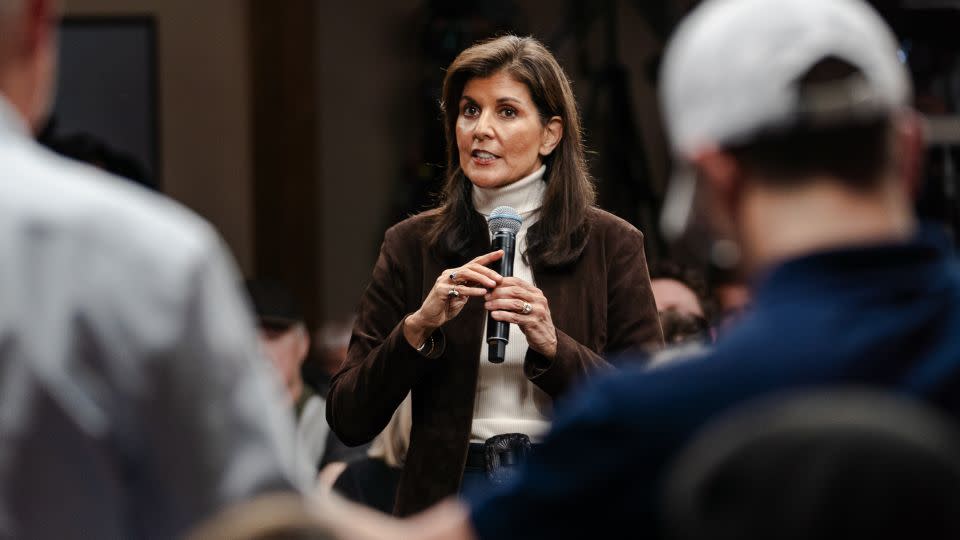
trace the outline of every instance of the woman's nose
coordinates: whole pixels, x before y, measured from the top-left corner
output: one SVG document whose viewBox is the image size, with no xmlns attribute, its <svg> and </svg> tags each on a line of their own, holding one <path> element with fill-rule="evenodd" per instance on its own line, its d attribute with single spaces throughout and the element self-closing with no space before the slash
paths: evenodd
<svg viewBox="0 0 960 540">
<path fill-rule="evenodd" d="M 478 140 L 488 139 L 493 137 L 493 125 L 488 113 L 484 110 L 479 116 L 475 125 L 474 132 L 474 138 Z"/>
</svg>

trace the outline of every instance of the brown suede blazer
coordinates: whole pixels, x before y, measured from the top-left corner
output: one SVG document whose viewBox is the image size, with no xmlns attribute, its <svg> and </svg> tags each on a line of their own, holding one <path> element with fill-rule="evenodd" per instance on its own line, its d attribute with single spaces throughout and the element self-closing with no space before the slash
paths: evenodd
<svg viewBox="0 0 960 540">
<path fill-rule="evenodd" d="M 424 238 L 431 221 L 421 213 L 388 229 L 370 283 L 362 296 L 347 358 L 332 380 L 326 414 L 331 427 L 348 446 L 368 442 L 382 430 L 408 392 L 412 391 L 412 434 L 394 512 L 399 515 L 412 514 L 458 492 L 469 443 L 485 313 L 482 301 L 470 300 L 458 317 L 441 327 L 447 345 L 442 356 L 431 360 L 419 354 L 403 337 L 402 321 L 419 307 L 440 273 L 467 261 L 439 260 L 427 246 Z M 533 270 L 535 284 L 545 293 L 558 336 L 557 356 L 551 361 L 531 350 L 525 358 L 524 371 L 529 379 L 556 400 L 578 380 L 596 369 L 610 367 L 601 355 L 662 345 L 662 335 L 645 259 L 642 234 L 626 222 L 596 208 L 588 213 L 589 238 L 579 259 L 564 269 Z M 478 230 L 470 259 L 490 251 L 489 235 Z"/>
</svg>

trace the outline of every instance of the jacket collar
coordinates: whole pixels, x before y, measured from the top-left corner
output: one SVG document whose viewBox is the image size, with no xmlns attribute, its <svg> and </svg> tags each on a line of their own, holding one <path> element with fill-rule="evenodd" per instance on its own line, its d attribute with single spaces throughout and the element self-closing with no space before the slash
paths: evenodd
<svg viewBox="0 0 960 540">
<path fill-rule="evenodd" d="M 818 252 L 786 261 L 759 278 L 754 286 L 757 305 L 790 302 L 806 297 L 820 298 L 826 295 L 836 298 L 844 298 L 875 290 L 878 284 L 885 284 L 885 288 L 902 290 L 929 287 L 932 279 L 942 271 L 944 263 L 952 261 L 953 250 L 941 227 L 926 223 L 920 226 L 914 236 L 907 241 L 855 246 Z"/>
</svg>

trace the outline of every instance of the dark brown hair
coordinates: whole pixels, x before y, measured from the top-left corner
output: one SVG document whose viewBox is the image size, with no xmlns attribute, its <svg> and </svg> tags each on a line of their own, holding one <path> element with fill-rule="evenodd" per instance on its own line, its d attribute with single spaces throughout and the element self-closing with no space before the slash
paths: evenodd
<svg viewBox="0 0 960 540">
<path fill-rule="evenodd" d="M 443 83 L 441 107 L 443 114 L 447 152 L 447 171 L 440 207 L 433 212 L 437 222 L 428 238 L 431 247 L 442 255 L 466 256 L 471 236 L 483 226 L 483 217 L 474 209 L 472 201 L 472 185 L 461 169 L 456 138 L 456 124 L 459 114 L 459 102 L 468 80 L 487 77 L 504 72 L 527 86 L 543 124 L 555 116 L 562 118 L 563 130 L 560 143 L 544 161 L 547 168 L 544 176 L 547 186 L 538 221 L 527 233 L 527 250 L 524 256 L 531 267 L 554 267 L 569 264 L 579 257 L 585 245 L 587 228 L 586 213 L 595 201 L 595 189 L 586 167 L 579 114 L 569 80 L 553 55 L 536 38 L 508 35 L 474 45 L 460 53 L 449 67 Z"/>
<path fill-rule="evenodd" d="M 726 148 L 750 174 L 766 183 L 787 187 L 802 183 L 815 176 L 828 176 L 838 179 L 850 188 L 869 189 L 877 185 L 892 165 L 894 158 L 891 139 L 891 119 L 886 113 L 839 119 L 831 123 L 798 123 L 786 129 L 759 134 L 747 143 Z M 815 64 L 795 83 L 800 96 L 819 85 L 830 84 L 860 76 L 860 71 L 848 63 L 835 57 L 828 57 Z"/>
</svg>

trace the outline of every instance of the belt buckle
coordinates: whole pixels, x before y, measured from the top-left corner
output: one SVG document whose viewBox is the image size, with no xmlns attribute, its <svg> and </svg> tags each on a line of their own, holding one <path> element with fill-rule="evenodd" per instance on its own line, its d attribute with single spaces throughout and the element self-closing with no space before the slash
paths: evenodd
<svg viewBox="0 0 960 540">
<path fill-rule="evenodd" d="M 493 436 L 484 442 L 484 452 L 487 475 L 491 482 L 497 485 L 505 483 L 516 471 L 516 467 L 528 459 L 531 449 L 531 443 L 528 435 L 517 433 L 512 433 Z"/>
</svg>

